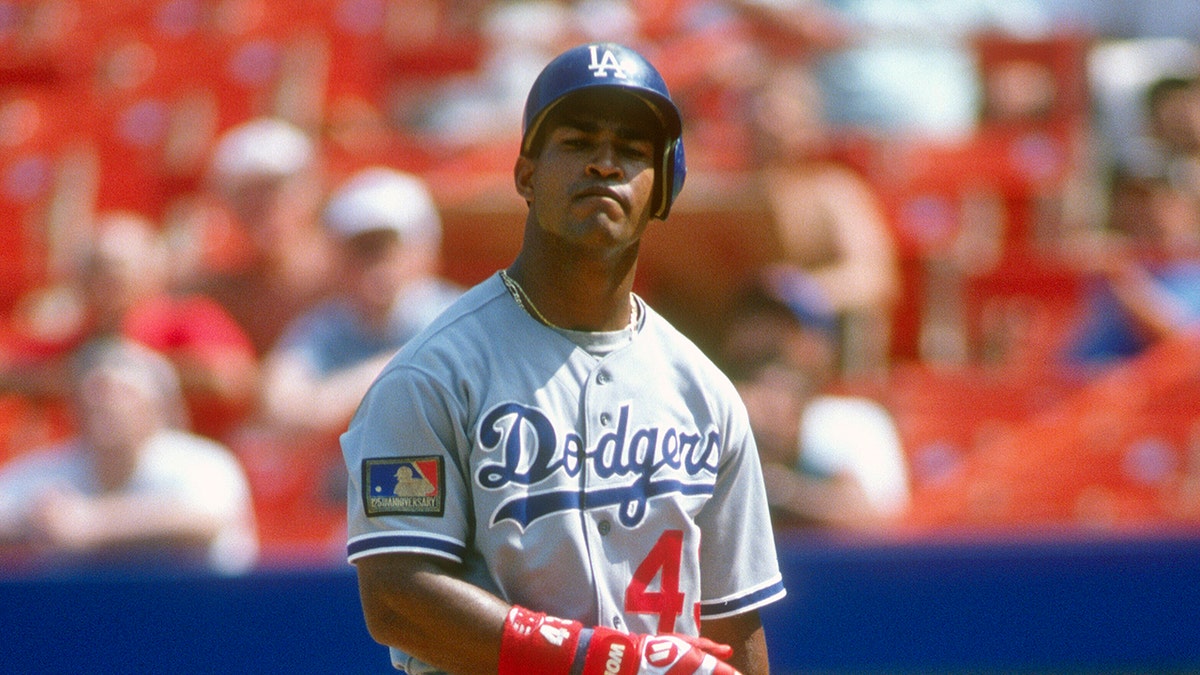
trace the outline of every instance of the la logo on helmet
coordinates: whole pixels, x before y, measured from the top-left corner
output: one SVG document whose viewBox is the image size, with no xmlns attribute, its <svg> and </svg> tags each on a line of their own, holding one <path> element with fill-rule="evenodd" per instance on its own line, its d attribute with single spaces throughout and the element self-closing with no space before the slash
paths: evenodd
<svg viewBox="0 0 1200 675">
<path fill-rule="evenodd" d="M 602 56 L 598 55 L 599 45 L 589 45 L 591 60 L 588 69 L 592 71 L 595 77 L 608 77 L 610 68 L 613 72 L 613 76 L 622 79 L 627 79 L 628 76 L 624 69 L 610 49 L 605 49 Z"/>
</svg>

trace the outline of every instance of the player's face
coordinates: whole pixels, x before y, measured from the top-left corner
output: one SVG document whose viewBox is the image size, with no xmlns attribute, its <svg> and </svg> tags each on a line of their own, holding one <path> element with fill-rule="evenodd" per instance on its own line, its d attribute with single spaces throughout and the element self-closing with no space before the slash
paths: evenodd
<svg viewBox="0 0 1200 675">
<path fill-rule="evenodd" d="M 630 96 L 580 95 L 564 103 L 546 134 L 540 153 L 534 158 L 519 158 L 516 171 L 518 189 L 530 204 L 542 229 L 574 245 L 604 250 L 624 247 L 638 241 L 651 216 L 650 207 L 655 185 L 655 162 L 660 125 L 652 110 L 641 101 Z"/>
</svg>

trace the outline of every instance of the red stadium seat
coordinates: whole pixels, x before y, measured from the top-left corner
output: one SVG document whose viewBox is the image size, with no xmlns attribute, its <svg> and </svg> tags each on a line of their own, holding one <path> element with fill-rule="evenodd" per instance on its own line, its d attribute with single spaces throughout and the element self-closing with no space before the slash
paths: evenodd
<svg viewBox="0 0 1200 675">
<path fill-rule="evenodd" d="M 324 562 L 344 557 L 346 508 L 345 503 L 345 474 L 336 438 L 320 438 L 297 442 L 271 435 L 248 432 L 230 441 L 230 445 L 246 470 L 252 490 L 262 551 L 262 565 L 271 566 L 310 562 Z"/>
<path fill-rule="evenodd" d="M 1081 386 L 1042 410 L 1017 421 L 971 450 L 946 480 L 917 490 L 912 523 L 922 528 L 955 526 L 992 527 L 1081 525 L 1105 529 L 1129 529 L 1154 524 L 1197 525 L 1200 521 L 1200 495 L 1195 492 L 1200 473 L 1196 460 L 1200 413 L 1195 404 L 1200 392 L 1200 332 L 1166 340 L 1144 354 Z"/>
</svg>

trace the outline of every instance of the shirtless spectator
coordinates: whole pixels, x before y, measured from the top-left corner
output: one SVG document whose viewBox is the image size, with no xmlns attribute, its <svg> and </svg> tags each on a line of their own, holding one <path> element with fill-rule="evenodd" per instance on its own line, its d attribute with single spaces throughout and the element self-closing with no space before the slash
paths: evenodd
<svg viewBox="0 0 1200 675">
<path fill-rule="evenodd" d="M 753 100 L 750 117 L 761 184 L 773 215 L 772 227 L 780 254 L 767 273 L 792 293 L 808 296 L 835 316 L 842 355 L 840 370 L 847 374 L 880 374 L 888 365 L 892 305 L 899 297 L 899 273 L 894 243 L 881 206 L 869 184 L 849 168 L 827 158 L 829 136 L 821 111 L 821 95 L 813 77 L 801 66 L 779 65 L 764 77 Z"/>
</svg>

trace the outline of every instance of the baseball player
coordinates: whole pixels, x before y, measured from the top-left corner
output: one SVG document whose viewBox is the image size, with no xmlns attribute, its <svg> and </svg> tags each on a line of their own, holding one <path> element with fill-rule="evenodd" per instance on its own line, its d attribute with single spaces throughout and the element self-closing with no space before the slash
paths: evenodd
<svg viewBox="0 0 1200 675">
<path fill-rule="evenodd" d="M 651 673 L 766 674 L 769 659 L 757 609 L 784 596 L 757 454 L 744 407 L 728 379 L 691 343 L 632 291 L 640 238 L 652 218 L 665 219 L 685 177 L 680 116 L 659 73 L 639 53 L 607 42 L 571 48 L 549 63 L 532 86 L 525 109 L 522 147 L 513 172 L 516 189 L 529 205 L 522 248 L 512 264 L 471 289 L 396 355 L 367 393 L 341 442 L 349 474 L 349 559 L 357 568 L 366 622 L 373 637 L 392 648 L 393 664 L 410 673 L 581 673 L 585 675 Z"/>
</svg>

